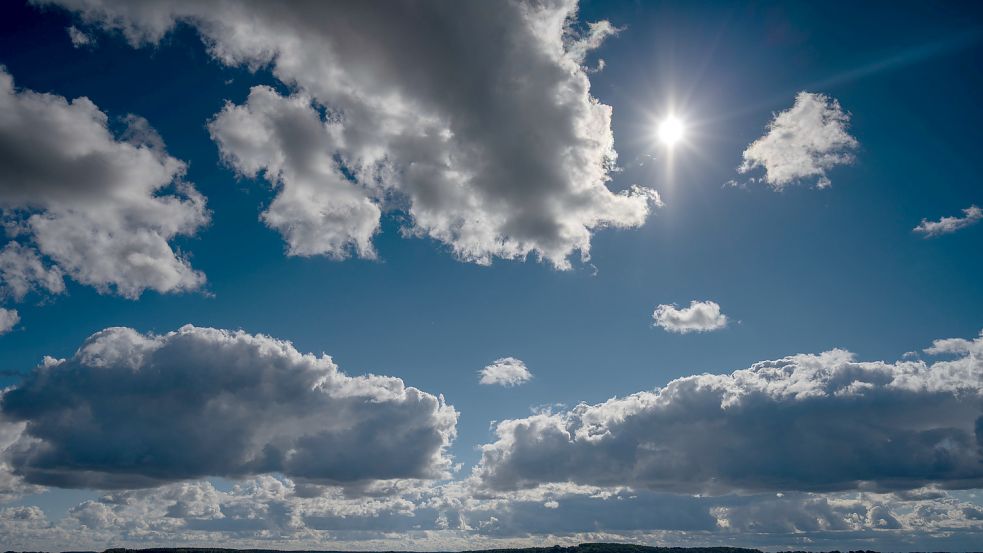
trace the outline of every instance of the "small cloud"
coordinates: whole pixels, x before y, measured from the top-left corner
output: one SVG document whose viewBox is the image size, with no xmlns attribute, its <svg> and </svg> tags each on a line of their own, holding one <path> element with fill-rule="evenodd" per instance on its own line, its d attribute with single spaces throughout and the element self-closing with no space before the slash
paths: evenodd
<svg viewBox="0 0 983 553">
<path fill-rule="evenodd" d="M 937 221 L 930 221 L 923 218 L 920 224 L 913 229 L 914 232 L 923 234 L 925 238 L 937 237 L 945 234 L 949 234 L 972 225 L 983 219 L 983 210 L 975 205 L 971 205 L 970 207 L 963 209 L 964 217 L 955 216 L 943 217 Z"/>
<path fill-rule="evenodd" d="M 499 358 L 491 364 L 482 369 L 479 373 L 481 376 L 479 383 L 485 385 L 499 385 L 507 387 L 515 386 L 526 382 L 532 378 L 532 374 L 521 360 L 511 357 Z"/>
<path fill-rule="evenodd" d="M 809 178 L 817 177 L 816 186 L 821 189 L 832 185 L 826 174 L 827 170 L 837 165 L 851 164 L 854 160 L 852 153 L 859 145 L 858 141 L 847 132 L 850 114 L 843 111 L 838 101 L 825 95 L 802 91 L 798 93 L 792 107 L 775 115 L 769 125 L 767 134 L 750 144 L 743 154 L 743 162 L 737 171 L 743 174 L 760 167 L 765 169 L 764 181 L 775 190 L 780 190 L 789 184 Z"/>
<path fill-rule="evenodd" d="M 20 320 L 19 313 L 13 309 L 0 308 L 0 334 L 4 334 L 10 331 Z"/>
<path fill-rule="evenodd" d="M 78 29 L 78 28 L 73 25 L 66 28 L 69 37 L 74 47 L 79 48 L 92 45 L 95 41 L 91 36 Z"/>
<path fill-rule="evenodd" d="M 693 332 L 707 332 L 721 329 L 726 326 L 728 319 L 722 312 L 718 303 L 711 301 L 701 301 L 693 300 L 688 307 L 679 309 L 676 305 L 662 304 L 656 307 L 653 313 L 654 326 L 661 327 L 667 331 L 682 334 Z"/>
</svg>

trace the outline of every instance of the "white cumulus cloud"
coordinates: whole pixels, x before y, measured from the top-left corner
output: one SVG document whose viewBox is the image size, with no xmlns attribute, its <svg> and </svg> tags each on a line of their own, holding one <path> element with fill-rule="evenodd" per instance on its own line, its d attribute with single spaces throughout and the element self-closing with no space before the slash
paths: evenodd
<svg viewBox="0 0 983 553">
<path fill-rule="evenodd" d="M 515 386 L 526 382 L 532 378 L 532 374 L 528 369 L 523 361 L 512 357 L 505 357 L 496 360 L 491 364 L 485 367 L 479 372 L 480 376 L 480 384 L 490 385 Z"/>
<path fill-rule="evenodd" d="M 768 127 L 767 133 L 747 147 L 743 154 L 744 160 L 738 171 L 745 174 L 756 168 L 765 168 L 764 181 L 777 191 L 792 183 L 815 177 L 818 188 L 826 188 L 831 184 L 826 171 L 838 165 L 851 164 L 854 160 L 853 151 L 859 147 L 858 141 L 847 132 L 850 114 L 844 111 L 837 100 L 825 95 L 803 91 L 798 93 L 792 107 L 775 115 Z"/>
<path fill-rule="evenodd" d="M 168 155 L 157 135 L 142 118 L 131 116 L 124 121 L 129 128 L 119 139 L 108 130 L 108 116 L 86 97 L 69 100 L 57 95 L 15 89 L 12 76 L 0 68 L 0 222 L 28 245 L 7 245 L 0 255 L 0 272 L 5 293 L 16 298 L 37 287 L 57 293 L 63 289 L 61 274 L 104 292 L 113 292 L 134 299 L 144 291 L 172 292 L 199 288 L 206 278 L 168 244 L 177 235 L 192 235 L 209 220 L 204 198 L 183 178 L 186 164 Z M 50 261 L 43 265 L 38 253 Z"/>
<path fill-rule="evenodd" d="M 309 97 L 299 94 L 284 98 L 269 87 L 259 86 L 252 89 L 245 104 L 239 106 L 229 103 L 209 124 L 210 133 L 219 146 L 225 160 L 241 175 L 251 178 L 262 172 L 266 179 L 278 187 L 278 194 L 262 216 L 264 221 L 283 235 L 291 255 L 326 255 L 336 258 L 346 258 L 351 250 L 361 257 L 375 258 L 372 236 L 378 231 L 381 210 L 370 191 L 349 180 L 342 172 L 343 167 L 333 155 L 338 149 L 342 130 L 339 122 L 324 121 Z"/>
<path fill-rule="evenodd" d="M 653 313 L 654 325 L 671 332 L 683 334 L 693 332 L 707 332 L 721 329 L 726 326 L 728 319 L 721 311 L 720 305 L 713 301 L 701 301 L 693 300 L 688 307 L 680 308 L 675 305 L 662 304 L 657 306 Z"/>
<path fill-rule="evenodd" d="M 397 210 L 409 215 L 403 234 L 431 238 L 446 245 L 461 260 L 487 265 L 494 259 L 538 258 L 566 270 L 573 255 L 588 258 L 593 231 L 606 227 L 633 228 L 642 225 L 659 198 L 652 190 L 634 186 L 618 193 L 607 188 L 616 157 L 611 126 L 611 109 L 592 96 L 583 57 L 617 29 L 602 21 L 579 33 L 573 30 L 578 4 L 572 0 L 544 2 L 298 3 L 172 1 L 149 3 L 84 0 L 52 1 L 77 12 L 89 24 L 120 31 L 135 45 L 159 42 L 179 21 L 195 26 L 216 58 L 227 65 L 269 68 L 291 92 L 284 98 L 268 89 L 255 89 L 244 105 L 227 105 L 212 122 L 210 129 L 225 158 L 242 175 L 261 175 L 279 190 L 263 219 L 286 238 L 289 254 L 374 257 L 371 239 L 383 212 Z"/>
</svg>

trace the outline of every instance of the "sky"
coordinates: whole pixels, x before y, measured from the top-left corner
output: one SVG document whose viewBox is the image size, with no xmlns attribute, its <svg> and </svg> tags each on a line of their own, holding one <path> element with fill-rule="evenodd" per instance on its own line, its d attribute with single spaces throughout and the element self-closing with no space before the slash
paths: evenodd
<svg viewBox="0 0 983 553">
<path fill-rule="evenodd" d="M 667 545 L 731 545 L 778 549 L 978 550 L 983 540 L 983 207 L 982 9 L 971 2 L 759 3 L 693 2 L 314 2 L 46 0 L 4 3 L 0 23 L 0 424 L 0 543 L 17 550 L 202 545 L 279 548 L 442 550 L 606 541 Z"/>
</svg>

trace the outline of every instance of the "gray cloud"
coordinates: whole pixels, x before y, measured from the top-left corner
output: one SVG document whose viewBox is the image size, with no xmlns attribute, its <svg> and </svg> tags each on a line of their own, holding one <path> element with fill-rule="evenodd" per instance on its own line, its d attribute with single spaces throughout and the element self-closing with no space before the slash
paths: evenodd
<svg viewBox="0 0 983 553">
<path fill-rule="evenodd" d="M 266 89 L 255 89 L 245 105 L 229 105 L 212 121 L 211 132 L 231 165 L 246 176 L 260 173 L 280 190 L 263 219 L 283 234 L 293 255 L 374 256 L 371 242 L 381 210 L 403 209 L 411 216 L 406 235 L 425 236 L 447 245 L 458 259 L 487 265 L 494 258 L 523 259 L 531 255 L 566 270 L 574 253 L 588 257 L 593 231 L 607 227 L 630 228 L 641 226 L 658 199 L 656 192 L 636 186 L 617 194 L 606 187 L 616 157 L 611 129 L 611 108 L 592 98 L 583 56 L 616 30 L 603 21 L 578 34 L 573 29 L 576 1 L 414 3 L 316 2 L 280 4 L 247 1 L 138 3 L 88 0 L 60 0 L 53 2 L 78 12 L 86 22 L 122 32 L 135 45 L 156 43 L 180 21 L 197 27 L 214 56 L 227 65 L 270 66 L 275 76 L 293 90 L 289 97 L 278 97 Z"/>
<path fill-rule="evenodd" d="M 69 100 L 59 96 L 15 89 L 11 75 L 0 68 L 0 220 L 9 230 L 30 240 L 36 249 L 8 245 L 0 256 L 0 274 L 5 292 L 17 298 L 33 288 L 62 291 L 61 272 L 81 283 L 136 299 L 145 289 L 168 292 L 199 288 L 205 276 L 192 268 L 168 243 L 174 236 L 194 234 L 208 219 L 204 199 L 191 185 L 182 181 L 186 164 L 166 154 L 160 141 L 145 142 L 152 130 L 145 120 L 131 115 L 126 121 L 131 129 L 119 140 L 109 132 L 107 115 L 85 97 Z M 36 252 L 47 257 L 57 268 L 45 268 Z"/>
<path fill-rule="evenodd" d="M 735 490 L 798 490 L 907 489 L 934 483 L 947 487 L 977 487 L 983 484 L 983 456 L 976 432 L 983 395 L 983 336 L 973 340 L 938 340 L 928 353 L 956 354 L 954 358 L 933 361 L 857 362 L 850 353 L 836 349 L 817 355 L 799 355 L 759 363 L 728 375 L 703 375 L 680 378 L 661 388 L 594 405 L 582 404 L 567 412 L 541 414 L 496 424 L 497 441 L 483 446 L 482 459 L 474 474 L 490 489 L 523 489 L 550 482 L 605 486 L 623 486 L 694 493 L 724 493 Z"/>
<path fill-rule="evenodd" d="M 164 335 L 145 335 L 128 328 L 109 328 L 90 337 L 71 359 L 47 361 L 2 397 L 2 414 L 12 421 L 27 422 L 24 434 L 5 454 L 16 473 L 34 483 L 65 487 L 122 488 L 156 486 L 170 481 L 211 476 L 237 477 L 272 472 L 321 483 L 353 485 L 383 479 L 444 477 L 451 462 L 444 451 L 454 437 L 457 413 L 439 398 L 403 384 L 401 379 L 381 376 L 347 376 L 326 356 L 302 355 L 290 343 L 259 335 L 188 326 Z"/>
<path fill-rule="evenodd" d="M 777 191 L 790 184 L 808 178 L 817 177 L 817 187 L 824 188 L 831 184 L 826 172 L 834 166 L 853 163 L 854 157 L 852 153 L 860 144 L 847 131 L 850 115 L 843 111 L 838 101 L 825 95 L 803 91 L 798 93 L 792 107 L 775 115 L 769 124 L 767 133 L 747 147 L 743 154 L 744 161 L 738 170 L 743 174 L 760 167 L 765 169 L 764 181 Z"/>
<path fill-rule="evenodd" d="M 924 218 L 912 231 L 922 234 L 927 238 L 935 237 L 946 234 L 952 233 L 972 225 L 983 219 L 983 209 L 971 204 L 970 207 L 963 209 L 964 217 L 955 216 L 943 217 L 936 221 L 930 221 Z"/>
<path fill-rule="evenodd" d="M 721 329 L 726 326 L 728 319 L 721 311 L 719 304 L 713 301 L 701 301 L 693 300 L 688 307 L 680 308 L 674 305 L 660 304 L 654 311 L 652 317 L 655 325 L 668 331 L 683 334 L 693 332 L 707 332 Z"/>
<path fill-rule="evenodd" d="M 830 532 L 841 532 L 862 529 L 866 527 L 896 529 L 902 526 L 884 507 L 855 499 L 808 494 L 796 494 L 791 496 L 760 498 L 753 500 L 735 501 L 713 508 L 713 512 L 719 524 L 728 531 L 777 534 Z"/>
</svg>

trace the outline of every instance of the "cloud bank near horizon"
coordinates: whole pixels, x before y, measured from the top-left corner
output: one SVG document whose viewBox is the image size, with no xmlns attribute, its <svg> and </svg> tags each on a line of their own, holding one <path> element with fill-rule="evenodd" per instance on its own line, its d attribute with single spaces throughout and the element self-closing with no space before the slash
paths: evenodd
<svg viewBox="0 0 983 553">
<path fill-rule="evenodd" d="M 243 332 L 185 326 L 174 332 L 152 335 L 114 327 L 92 335 L 70 359 L 49 359 L 3 395 L 0 405 L 0 499 L 10 500 L 54 486 L 108 488 L 106 495 L 74 506 L 62 520 L 52 521 L 37 507 L 8 507 L 0 512 L 0 529 L 23 540 L 110 539 L 133 543 L 220 541 L 250 547 L 274 539 L 283 544 L 309 545 L 325 539 L 391 548 L 386 534 L 452 549 L 474 542 L 498 546 L 533 543 L 548 535 L 564 541 L 661 537 L 697 545 L 720 539 L 741 540 L 752 532 L 761 545 L 805 535 L 818 542 L 877 535 L 906 549 L 926 532 L 947 532 L 949 543 L 965 543 L 983 529 L 983 510 L 960 490 L 979 487 L 983 478 L 982 337 L 939 339 L 922 351 L 931 361 L 861 362 L 842 349 L 765 361 L 730 374 L 686 376 L 649 392 L 496 423 L 494 441 L 482 446 L 482 459 L 469 475 L 455 477 L 445 449 L 454 435 L 458 413 L 436 396 L 408 387 L 391 376 L 345 376 L 328 357 L 299 353 L 289 342 Z M 235 483 L 230 491 L 219 490 L 204 476 L 223 476 Z"/>
</svg>

